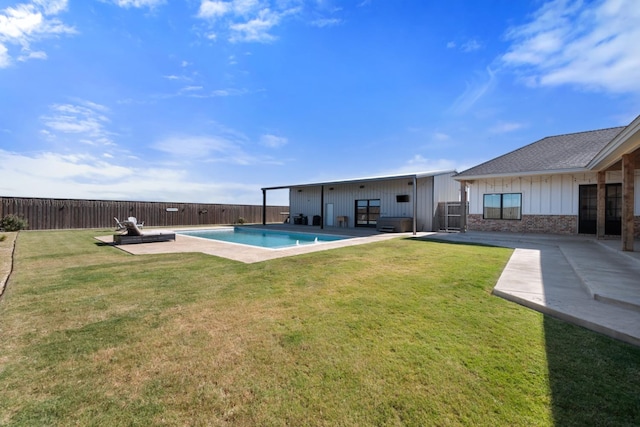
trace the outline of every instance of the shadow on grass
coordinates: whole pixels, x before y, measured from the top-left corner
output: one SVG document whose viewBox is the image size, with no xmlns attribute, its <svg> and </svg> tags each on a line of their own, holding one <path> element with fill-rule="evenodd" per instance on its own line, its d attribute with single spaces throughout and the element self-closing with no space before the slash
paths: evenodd
<svg viewBox="0 0 640 427">
<path fill-rule="evenodd" d="M 544 327 L 552 410 L 555 424 L 559 426 L 584 426 L 588 425 L 631 426 L 640 425 L 640 407 L 638 399 L 640 395 L 640 348 L 630 345 L 545 315 Z"/>
<path fill-rule="evenodd" d="M 585 426 L 590 425 L 625 426 L 640 426 L 640 348 L 544 314 L 543 320 L 549 384 L 550 406 L 555 426 Z M 520 243 L 518 247 L 538 250 L 544 299 L 562 301 L 570 305 L 583 300 L 582 289 L 570 266 L 558 249 L 551 246 L 531 246 Z M 456 242 L 445 239 L 421 238 L 407 238 L 411 240 L 489 247 L 496 246 L 473 242 Z"/>
<path fill-rule="evenodd" d="M 429 237 L 406 237 L 405 240 L 415 241 L 422 242 L 426 242 L 441 243 L 455 245 L 473 246 L 488 247 L 503 247 L 505 246 L 495 245 L 479 242 L 457 241 L 450 240 L 446 239 L 435 238 Z"/>
<path fill-rule="evenodd" d="M 106 242 L 98 241 L 94 243 L 94 244 L 99 247 L 111 246 L 115 246 L 115 243 L 111 242 Z"/>
</svg>

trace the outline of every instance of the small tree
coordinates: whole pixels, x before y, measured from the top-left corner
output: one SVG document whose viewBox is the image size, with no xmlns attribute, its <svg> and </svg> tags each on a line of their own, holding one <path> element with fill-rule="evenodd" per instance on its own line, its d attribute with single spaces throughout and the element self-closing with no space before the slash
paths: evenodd
<svg viewBox="0 0 640 427">
<path fill-rule="evenodd" d="M 8 214 L 0 220 L 0 229 L 9 232 L 22 230 L 28 228 L 28 224 L 27 220 L 13 214 Z"/>
</svg>

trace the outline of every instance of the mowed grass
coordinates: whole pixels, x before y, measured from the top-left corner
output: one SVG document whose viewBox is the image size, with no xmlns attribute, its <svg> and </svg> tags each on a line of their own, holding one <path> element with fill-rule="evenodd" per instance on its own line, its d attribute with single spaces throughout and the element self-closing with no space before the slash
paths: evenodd
<svg viewBox="0 0 640 427">
<path fill-rule="evenodd" d="M 543 316 L 490 294 L 511 252 L 507 249 L 399 239 L 247 265 L 201 254 L 132 256 L 112 247 L 98 245 L 92 237 L 105 231 L 21 232 L 16 243 L 15 271 L 0 305 L 0 425 L 177 425 L 250 426 L 487 425 L 640 425 L 640 350 L 574 326 Z"/>
</svg>

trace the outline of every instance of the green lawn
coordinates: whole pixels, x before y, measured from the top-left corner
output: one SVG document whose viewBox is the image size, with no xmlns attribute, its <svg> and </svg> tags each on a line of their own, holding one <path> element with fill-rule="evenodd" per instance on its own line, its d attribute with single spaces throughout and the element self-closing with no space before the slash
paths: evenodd
<svg viewBox="0 0 640 427">
<path fill-rule="evenodd" d="M 111 247 L 100 245 L 91 237 L 109 232 L 95 231 L 21 232 L 17 241 L 14 273 L 0 305 L 0 425 L 175 425 L 292 426 L 315 425 L 348 426 L 410 425 L 421 426 L 640 425 L 640 349 L 553 319 L 490 295 L 511 250 L 400 239 L 247 265 L 200 254 L 132 256 Z"/>
</svg>

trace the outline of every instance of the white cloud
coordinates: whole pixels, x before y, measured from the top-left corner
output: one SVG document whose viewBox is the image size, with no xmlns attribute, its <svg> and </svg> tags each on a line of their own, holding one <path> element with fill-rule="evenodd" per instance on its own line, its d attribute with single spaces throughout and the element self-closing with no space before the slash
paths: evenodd
<svg viewBox="0 0 640 427">
<path fill-rule="evenodd" d="M 190 177 L 187 170 L 175 169 L 144 165 L 137 167 L 120 166 L 108 155 L 97 157 L 86 155 L 62 155 L 58 153 L 48 152 L 31 155 L 18 154 L 0 150 L 0 175 L 4 178 L 0 183 L 0 193 L 8 196 L 23 197 L 39 197 L 122 200 L 133 200 L 254 204 L 261 204 L 260 184 L 240 184 L 236 182 L 199 182 Z M 269 203 L 276 203 L 270 198 Z"/>
<path fill-rule="evenodd" d="M 459 50 L 466 53 L 472 52 L 480 49 L 484 46 L 475 39 L 469 39 L 460 45 L 454 41 L 450 41 L 446 44 L 446 48 L 451 49 L 457 48 L 459 46 Z"/>
<path fill-rule="evenodd" d="M 11 58 L 9 54 L 8 55 L 8 50 L 4 45 L 0 43 L 0 68 L 4 68 L 8 67 L 11 63 Z"/>
<path fill-rule="evenodd" d="M 208 19 L 213 18 L 217 18 L 225 15 L 233 10 L 231 2 L 221 1 L 203 0 L 199 8 L 198 17 Z"/>
<path fill-rule="evenodd" d="M 261 144 L 270 148 L 280 148 L 288 143 L 288 139 L 286 138 L 270 134 L 266 134 L 261 136 L 260 140 Z"/>
<path fill-rule="evenodd" d="M 521 123 L 509 122 L 500 122 L 494 126 L 489 129 L 490 132 L 496 134 L 502 134 L 512 132 L 521 129 L 525 127 L 525 125 Z"/>
<path fill-rule="evenodd" d="M 44 39 L 55 37 L 66 34 L 75 34 L 76 30 L 72 27 L 66 25 L 56 18 L 50 17 L 67 9 L 67 0 L 35 0 L 31 3 L 22 3 L 15 6 L 6 8 L 0 11 L 0 69 L 9 66 L 12 62 L 12 55 L 9 50 L 12 45 L 20 48 L 19 61 L 31 59 L 46 59 L 46 53 L 42 51 L 31 51 L 31 45 Z"/>
<path fill-rule="evenodd" d="M 458 114 L 467 112 L 471 108 L 483 97 L 495 87 L 496 81 L 495 73 L 488 67 L 486 71 L 486 76 L 482 76 L 479 82 L 468 83 L 464 93 L 457 98 L 450 110 L 454 113 Z"/>
<path fill-rule="evenodd" d="M 260 42 L 264 43 L 271 42 L 277 38 L 269 33 L 269 31 L 280 22 L 281 16 L 280 14 L 271 12 L 269 9 L 262 9 L 255 18 L 243 23 L 232 24 L 230 28 L 233 32 L 229 40 L 232 42 Z"/>
<path fill-rule="evenodd" d="M 96 136 L 100 135 L 104 133 L 104 124 L 109 121 L 107 117 L 98 113 L 97 111 L 89 106 L 66 104 L 55 104 L 50 107 L 52 114 L 41 118 L 43 122 L 50 130 L 66 133 L 85 133 L 89 135 Z"/>
<path fill-rule="evenodd" d="M 640 92 L 640 81 L 637 77 L 640 66 L 640 3 L 636 0 L 607 0 L 585 3 L 580 1 L 554 0 L 543 5 L 533 16 L 531 21 L 526 24 L 510 29 L 506 37 L 512 41 L 512 46 L 501 58 L 505 64 L 523 71 L 527 81 L 532 85 L 550 86 L 568 84 L 576 85 L 589 89 L 619 93 L 626 92 Z"/>
<path fill-rule="evenodd" d="M 388 170 L 383 173 L 384 175 L 388 175 L 410 173 L 434 171 L 439 171 L 452 170 L 456 169 L 456 162 L 449 159 L 432 159 L 426 158 L 420 154 L 416 154 L 411 158 L 407 160 L 403 166 L 392 170 Z"/>
<path fill-rule="evenodd" d="M 262 164 L 283 164 L 285 160 L 248 152 L 245 148 L 253 143 L 243 134 L 232 129 L 217 124 L 215 132 L 209 135 L 172 135 L 156 142 L 152 147 L 169 155 L 173 162 L 190 162 L 221 163 L 247 166 Z M 286 139 L 279 140 L 274 135 L 273 139 L 269 138 L 267 140 L 275 144 L 281 144 L 286 143 Z"/>
<path fill-rule="evenodd" d="M 31 59 L 39 59 L 43 60 L 47 59 L 48 56 L 47 56 L 46 52 L 41 51 L 38 51 L 34 52 L 30 52 L 26 55 L 22 55 L 18 57 L 18 60 L 23 62 L 28 60 Z"/>
<path fill-rule="evenodd" d="M 318 19 L 311 22 L 311 25 L 317 27 L 321 28 L 340 25 L 344 22 L 342 19 L 332 18 L 326 18 L 322 19 Z"/>
<path fill-rule="evenodd" d="M 35 4 L 39 5 L 46 14 L 56 14 L 66 10 L 68 6 L 68 0 L 34 0 Z"/>
<path fill-rule="evenodd" d="M 41 117 L 42 122 L 46 128 L 39 132 L 50 141 L 61 139 L 69 143 L 78 142 L 85 145 L 100 146 L 114 146 L 112 139 L 113 133 L 105 127 L 111 122 L 107 115 L 110 111 L 107 107 L 88 101 L 80 101 L 76 104 L 54 104 L 50 106 L 50 114 Z"/>
<path fill-rule="evenodd" d="M 205 158 L 217 154 L 226 154 L 239 150 L 239 144 L 227 138 L 218 136 L 196 136 L 187 135 L 183 136 L 172 136 L 159 141 L 154 144 L 154 148 L 169 154 L 174 157 L 187 158 Z"/>
<path fill-rule="evenodd" d="M 189 86 L 182 88 L 182 90 L 180 91 L 187 92 L 200 91 L 204 88 L 201 86 Z"/>
<path fill-rule="evenodd" d="M 114 2 L 117 6 L 127 8 L 133 7 L 136 8 L 141 8 L 145 7 L 152 8 L 156 7 L 165 3 L 165 0 L 114 0 Z"/>
<path fill-rule="evenodd" d="M 482 48 L 482 46 L 477 40 L 473 39 L 466 42 L 461 46 L 461 50 L 464 52 L 472 52 L 478 50 Z"/>
<path fill-rule="evenodd" d="M 248 93 L 249 91 L 246 89 L 239 89 L 229 88 L 227 89 L 218 89 L 211 92 L 211 96 L 216 97 L 238 96 L 240 96 Z"/>
<path fill-rule="evenodd" d="M 268 43 L 274 41 L 277 37 L 270 32 L 273 28 L 281 24 L 283 17 L 299 14 L 303 9 L 299 7 L 290 7 L 290 2 L 285 1 L 255 0 L 232 0 L 228 1 L 210 0 L 201 0 L 197 17 L 206 21 L 210 27 L 216 27 L 215 32 L 210 28 L 204 32 L 204 36 L 211 40 L 216 40 L 221 32 L 228 34 L 228 40 L 235 43 L 240 42 L 251 42 Z"/>
<path fill-rule="evenodd" d="M 433 134 L 433 139 L 440 142 L 448 141 L 452 138 L 449 135 L 441 132 L 437 132 Z"/>
</svg>

